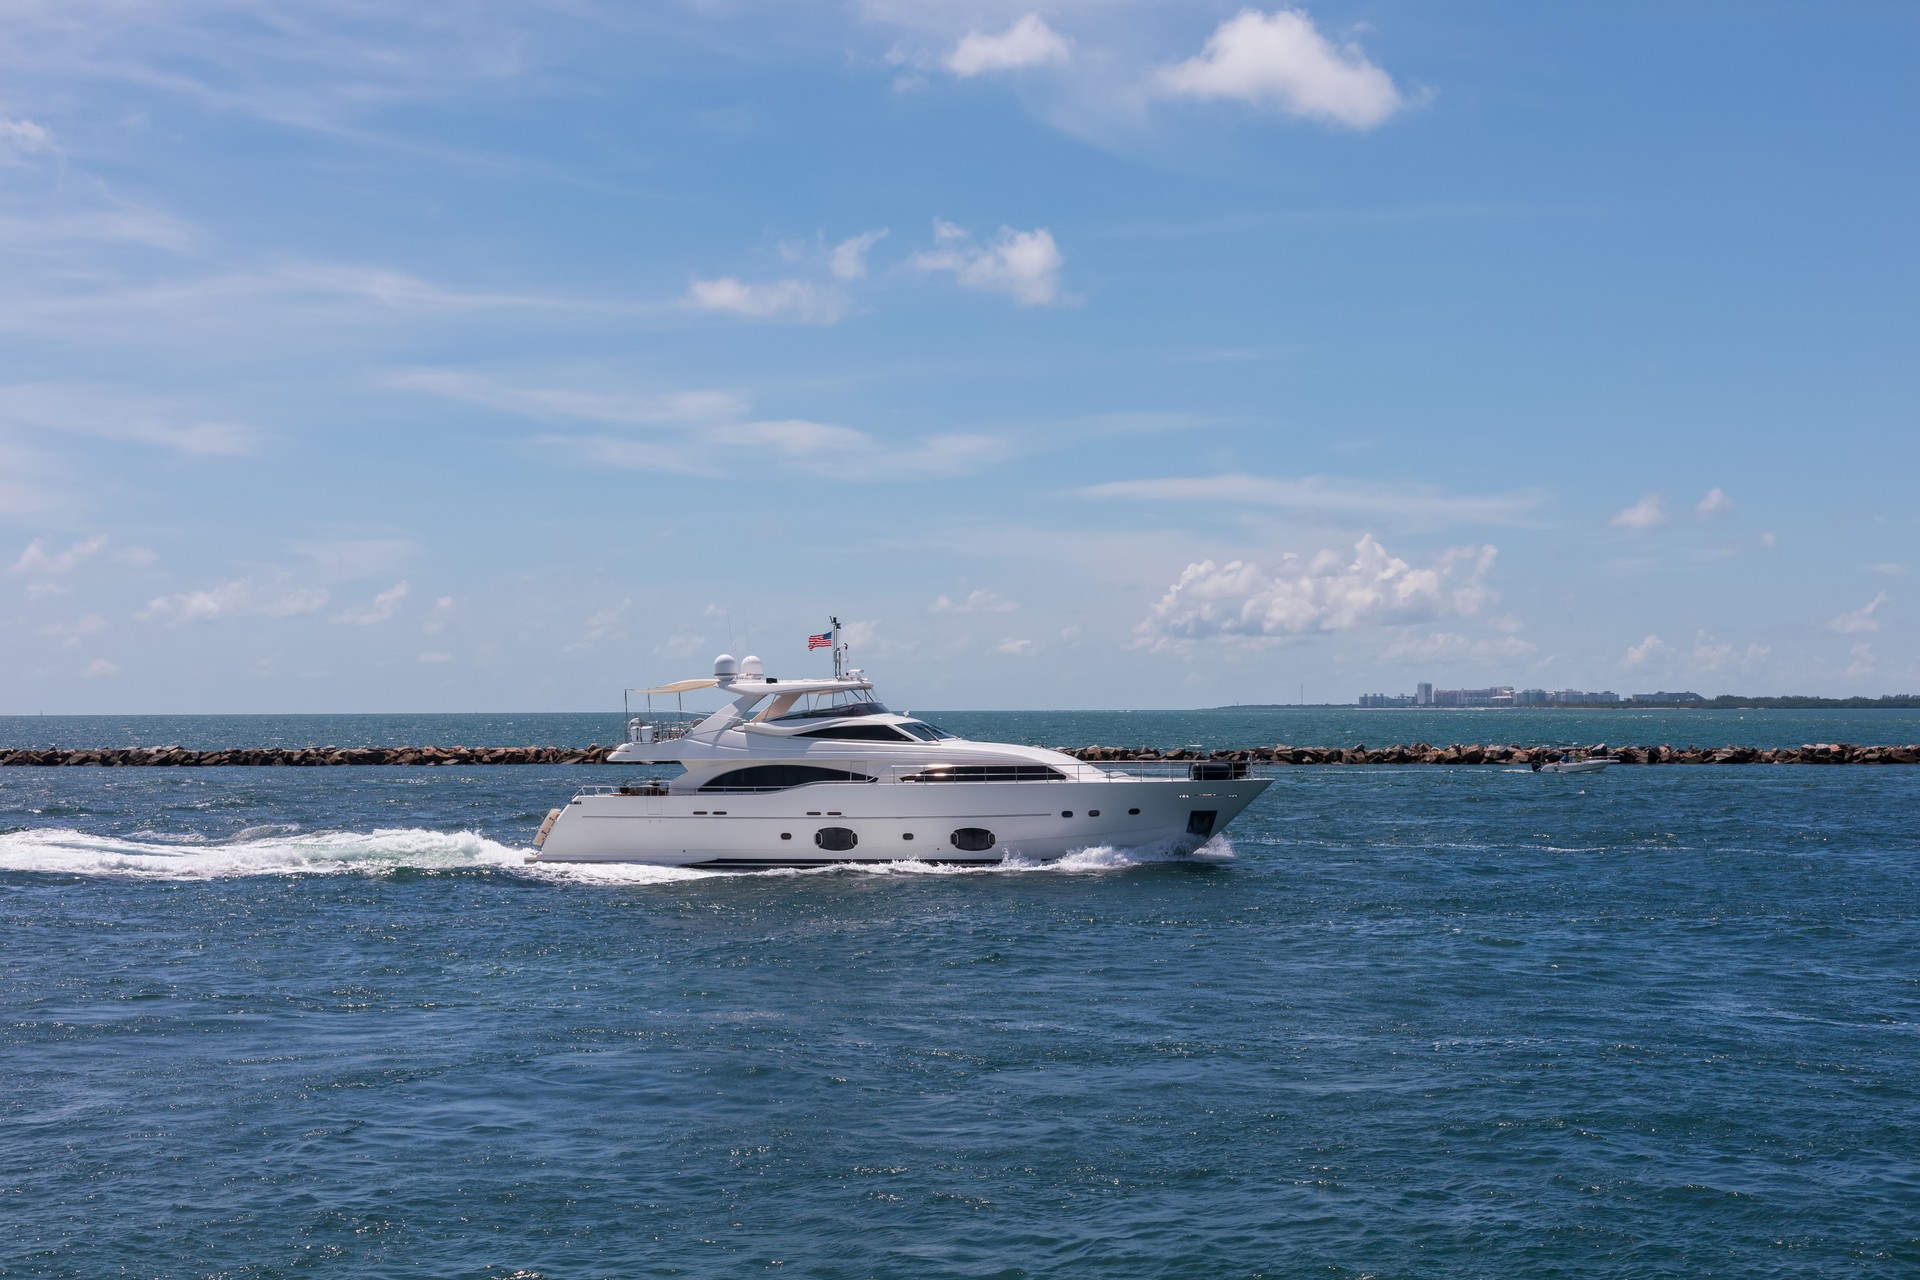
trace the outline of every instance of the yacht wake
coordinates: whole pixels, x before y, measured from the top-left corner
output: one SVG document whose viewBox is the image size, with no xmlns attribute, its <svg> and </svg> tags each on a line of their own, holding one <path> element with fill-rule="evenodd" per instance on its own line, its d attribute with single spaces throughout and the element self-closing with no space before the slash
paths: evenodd
<svg viewBox="0 0 1920 1280">
<path fill-rule="evenodd" d="M 146 831 L 122 838 L 64 828 L 34 829 L 0 833 L 0 872 L 38 873 L 93 878 L 170 881 L 200 881 L 254 877 L 347 875 L 386 876 L 409 872 L 493 871 L 554 882 L 640 886 L 737 876 L 765 877 L 845 874 L 954 876 L 1020 873 L 1099 874 L 1159 863 L 1221 863 L 1236 856 L 1224 836 L 1217 836 L 1194 853 L 1181 853 L 1173 845 L 1136 847 L 1092 846 L 1055 859 L 1041 860 L 1014 854 L 994 866 L 966 867 L 915 862 L 849 863 L 811 869 L 727 872 L 626 863 L 527 863 L 527 849 L 501 843 L 473 831 L 449 832 L 395 827 L 362 832 L 301 832 L 285 824 L 253 826 L 224 841 Z"/>
<path fill-rule="evenodd" d="M 59 828 L 0 832 L 0 872 L 34 872 L 86 877 L 159 880 L 211 880 L 266 876 L 357 875 L 381 876 L 405 872 L 496 870 L 525 874 L 538 870 L 524 864 L 526 850 L 503 844 L 472 831 L 448 832 L 401 828 L 356 832 L 301 832 L 278 824 L 251 828 L 223 841 L 146 832 L 126 838 Z M 641 883 L 706 874 L 659 868 L 626 866 L 605 869 L 617 874 L 589 877 Z"/>
</svg>

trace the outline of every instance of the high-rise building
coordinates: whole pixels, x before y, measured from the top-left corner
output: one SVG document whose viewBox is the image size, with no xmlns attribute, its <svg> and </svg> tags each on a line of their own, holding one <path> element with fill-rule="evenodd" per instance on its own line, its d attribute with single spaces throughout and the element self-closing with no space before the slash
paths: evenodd
<svg viewBox="0 0 1920 1280">
<path fill-rule="evenodd" d="M 1422 706 L 1434 706 L 1434 692 L 1433 685 L 1429 682 L 1421 682 L 1416 685 L 1415 705 Z"/>
</svg>

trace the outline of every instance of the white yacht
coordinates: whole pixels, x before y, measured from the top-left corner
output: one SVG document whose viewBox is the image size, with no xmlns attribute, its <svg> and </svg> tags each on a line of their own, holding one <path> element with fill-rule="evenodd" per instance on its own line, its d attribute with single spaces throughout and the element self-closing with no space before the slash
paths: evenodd
<svg viewBox="0 0 1920 1280">
<path fill-rule="evenodd" d="M 837 625 L 826 637 L 834 646 L 834 677 L 784 680 L 765 675 L 760 659 L 719 656 L 711 678 L 685 680 L 644 691 L 650 697 L 714 689 L 731 701 L 694 723 L 635 715 L 610 762 L 681 766 L 680 774 L 584 788 L 542 824 L 530 862 L 626 862 L 741 870 L 892 861 L 990 865 L 1011 856 L 1045 860 L 1097 845 L 1191 851 L 1220 831 L 1269 785 L 1235 761 L 1101 767 L 1043 748 L 965 740 L 880 704 L 862 671 L 843 668 Z"/>
</svg>

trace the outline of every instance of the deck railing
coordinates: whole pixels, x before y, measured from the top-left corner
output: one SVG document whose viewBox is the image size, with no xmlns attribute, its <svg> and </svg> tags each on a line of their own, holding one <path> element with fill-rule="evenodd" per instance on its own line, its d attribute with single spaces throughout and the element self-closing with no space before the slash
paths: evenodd
<svg viewBox="0 0 1920 1280">
<path fill-rule="evenodd" d="M 1110 765 L 1085 763 L 1051 766 L 1061 777 L 1003 776 L 935 778 L 940 766 L 902 764 L 862 769 L 852 761 L 837 763 L 872 777 L 871 785 L 885 784 L 944 787 L 990 785 L 1042 786 L 1063 782 L 1191 781 L 1223 781 L 1257 775 L 1244 764 L 1228 764 L 1224 762 L 1132 762 Z M 801 792 L 813 786 L 841 785 L 833 779 L 782 787 L 731 787 L 708 790 L 672 790 L 671 784 L 681 779 L 636 778 L 621 784 L 580 787 L 576 795 L 718 796 Z M 1032 767 L 1008 764 L 1006 768 Z"/>
</svg>

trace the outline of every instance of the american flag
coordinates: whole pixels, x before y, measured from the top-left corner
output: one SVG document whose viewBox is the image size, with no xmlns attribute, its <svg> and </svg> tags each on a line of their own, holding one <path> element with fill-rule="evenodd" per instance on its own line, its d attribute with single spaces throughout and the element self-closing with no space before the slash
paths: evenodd
<svg viewBox="0 0 1920 1280">
<path fill-rule="evenodd" d="M 830 647 L 833 643 L 833 632 L 810 635 L 808 639 L 808 651 L 824 647 Z"/>
</svg>

